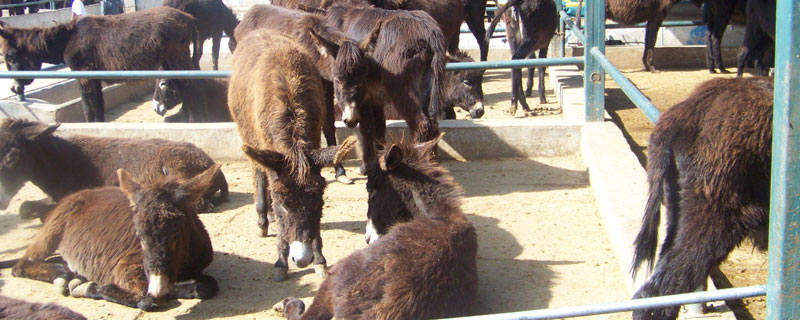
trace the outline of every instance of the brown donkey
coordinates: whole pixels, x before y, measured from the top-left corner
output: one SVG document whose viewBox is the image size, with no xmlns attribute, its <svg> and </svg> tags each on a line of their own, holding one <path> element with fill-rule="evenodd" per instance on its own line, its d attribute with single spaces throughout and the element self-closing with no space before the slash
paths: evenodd
<svg viewBox="0 0 800 320">
<path fill-rule="evenodd" d="M 228 79 L 156 79 L 153 100 L 154 111 L 162 116 L 169 110 L 182 103 L 180 111 L 176 114 L 164 118 L 164 122 L 228 122 L 232 121 L 227 101 Z"/>
<path fill-rule="evenodd" d="M 255 193 L 255 203 L 262 237 L 267 235 L 270 217 L 276 215 L 278 223 L 278 249 L 279 257 L 275 264 L 274 280 L 283 282 L 288 276 L 288 256 L 299 267 L 306 267 L 313 260 L 317 274 L 323 277 L 326 273 L 326 261 L 321 251 L 320 223 L 323 205 L 323 193 L 327 183 L 321 174 L 321 167 L 340 162 L 355 142 L 355 138 L 348 139 L 342 145 L 341 151 L 336 145 L 320 149 L 321 129 L 325 113 L 321 78 L 310 55 L 302 45 L 286 35 L 262 29 L 250 33 L 239 41 L 233 59 L 233 71 L 230 79 L 229 100 L 231 112 L 245 146 L 244 150 L 253 162 Z"/>
<path fill-rule="evenodd" d="M 218 65 L 220 46 L 223 31 L 229 38 L 229 48 L 232 53 L 235 46 L 235 40 L 233 40 L 233 32 L 239 21 L 233 11 L 229 8 L 220 0 L 164 0 L 161 5 L 174 8 L 185 12 L 197 19 L 200 43 L 198 47 L 197 57 L 198 61 L 201 55 L 202 57 L 203 43 L 206 39 L 212 38 L 212 66 L 213 70 L 218 70 Z"/>
<path fill-rule="evenodd" d="M 366 248 L 355 252 L 337 263 L 331 270 L 330 276 L 322 283 L 310 307 L 306 312 L 303 302 L 295 298 L 286 298 L 281 306 L 288 319 L 419 319 L 438 318 L 464 315 L 475 299 L 478 282 L 476 267 L 477 240 L 474 228 L 460 209 L 463 192 L 446 170 L 431 161 L 431 155 L 439 139 L 416 146 L 406 145 L 389 147 L 374 161 L 368 165 L 367 189 L 369 193 L 368 215 L 371 220 L 392 228 L 381 230 L 386 234 Z"/>
<path fill-rule="evenodd" d="M 193 44 L 193 52 L 199 53 L 197 22 L 193 17 L 179 10 L 166 7 L 158 7 L 135 12 L 106 16 L 88 16 L 63 24 L 42 28 L 13 28 L 0 24 L 0 43 L 8 71 L 39 71 L 43 63 L 61 64 L 66 63 L 73 71 L 100 70 L 156 70 L 160 68 L 167 70 L 189 70 L 198 69 L 199 54 L 190 58 L 189 43 Z M 85 117 L 87 122 L 104 121 L 104 103 L 102 93 L 101 81 L 96 79 L 79 79 Z M 24 86 L 31 83 L 31 79 L 15 79 L 16 85 L 11 89 L 16 93 L 24 93 Z"/>
<path fill-rule="evenodd" d="M 19 319 L 42 320 L 85 320 L 86 318 L 82 315 L 62 306 L 51 303 L 44 304 L 27 302 L 20 300 L 0 296 L 0 318 L 5 319 Z"/>
<path fill-rule="evenodd" d="M 159 183 L 140 185 L 123 169 L 118 170 L 120 186 L 86 190 L 70 195 L 59 202 L 25 254 L 13 268 L 13 276 L 55 283 L 65 295 L 68 291 L 71 296 L 99 299 L 145 310 L 156 308 L 159 300 L 172 298 L 193 299 L 206 299 L 214 296 L 218 290 L 216 279 L 203 274 L 203 270 L 213 261 L 213 251 L 209 236 L 193 208 L 211 186 L 220 172 L 218 163 L 196 177 L 184 182 L 172 179 Z M 60 253 L 67 265 L 44 261 L 56 251 Z"/>
<path fill-rule="evenodd" d="M 157 139 L 133 139 L 93 137 L 76 135 L 66 138 L 53 135 L 59 125 L 49 125 L 39 122 L 16 119 L 3 119 L 0 124 L 0 210 L 6 209 L 10 201 L 26 182 L 30 181 L 55 201 L 83 189 L 119 185 L 116 169 L 123 168 L 130 171 L 136 179 L 144 183 L 157 181 L 168 175 L 174 175 L 183 179 L 189 179 L 214 165 L 214 161 L 203 151 L 191 144 Z M 221 172 L 197 209 L 206 212 L 228 200 L 228 185 L 224 176 Z M 20 208 L 20 214 L 24 219 L 43 218 L 52 204 L 39 201 L 25 201 Z M 218 189 L 221 193 L 217 199 L 211 199 Z"/>
</svg>

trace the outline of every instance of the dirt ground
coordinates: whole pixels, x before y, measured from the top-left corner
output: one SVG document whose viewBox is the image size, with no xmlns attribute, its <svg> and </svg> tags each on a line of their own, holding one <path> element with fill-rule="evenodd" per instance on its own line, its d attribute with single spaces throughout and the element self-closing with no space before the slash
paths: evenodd
<svg viewBox="0 0 800 320">
<path fill-rule="evenodd" d="M 688 97 L 692 90 L 704 81 L 719 77 L 735 77 L 735 74 L 710 74 L 704 68 L 691 70 L 663 70 L 659 73 L 652 73 L 641 70 L 623 70 L 624 74 L 650 99 L 656 107 L 663 111 Z M 647 144 L 653 126 L 640 110 L 638 110 L 613 81 L 607 77 L 607 88 L 606 107 L 614 122 L 620 127 L 643 166 L 646 162 Z M 756 251 L 750 243 L 745 243 L 731 253 L 727 260 L 720 265 L 721 272 L 713 272 L 712 277 L 717 288 L 740 287 L 765 284 L 767 279 L 767 254 Z M 764 319 L 766 315 L 765 296 L 727 302 L 729 306 L 733 309 L 738 319 Z"/>
<path fill-rule="evenodd" d="M 478 302 L 471 308 L 475 314 L 496 313 L 624 300 L 629 297 L 596 211 L 585 168 L 580 158 L 514 159 L 491 161 L 451 162 L 444 163 L 467 192 L 463 208 L 477 228 L 480 246 L 478 254 L 480 285 Z M 299 296 L 308 304 L 321 281 L 310 268 L 300 270 L 290 266 L 290 279 L 281 283 L 271 281 L 272 265 L 277 258 L 275 233 L 266 238 L 259 238 L 252 200 L 252 181 L 249 165 L 244 162 L 225 163 L 223 168 L 231 188 L 231 201 L 217 208 L 218 212 L 202 215 L 201 219 L 212 237 L 215 253 L 214 261 L 206 271 L 220 283 L 220 295 L 207 301 L 183 300 L 169 304 L 166 311 L 147 313 L 101 301 L 60 297 L 49 283 L 11 277 L 10 270 L 0 270 L 0 294 L 37 302 L 53 301 L 73 309 L 92 319 L 144 319 L 172 317 L 190 319 L 202 319 L 214 317 L 243 319 L 260 318 L 277 319 L 278 315 L 271 310 L 272 305 L 288 296 Z M 326 191 L 322 233 L 325 256 L 331 265 L 354 250 L 366 247 L 364 236 L 366 202 L 365 178 L 354 175 L 357 161 L 346 167 L 356 181 L 354 185 L 331 183 Z M 18 258 L 41 225 L 37 222 L 19 220 L 17 213 L 21 201 L 44 197 L 37 188 L 29 184 L 14 199 L 10 207 L 0 214 L 0 260 Z M 630 315 L 616 314 L 610 316 L 597 316 L 593 319 L 625 319 Z M 333 178 L 333 170 L 327 169 L 322 173 L 330 182 Z"/>
</svg>

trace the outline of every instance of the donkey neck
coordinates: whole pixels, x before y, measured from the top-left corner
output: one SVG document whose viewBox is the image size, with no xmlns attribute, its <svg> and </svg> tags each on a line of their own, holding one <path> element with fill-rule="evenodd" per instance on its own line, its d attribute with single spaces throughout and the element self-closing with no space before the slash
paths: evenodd
<svg viewBox="0 0 800 320">
<path fill-rule="evenodd" d="M 82 148 L 71 141 L 57 136 L 49 136 L 38 139 L 27 146 L 27 154 L 31 156 L 28 161 L 30 181 L 54 200 L 58 200 L 63 197 L 78 190 L 102 185 L 96 169 L 92 169 L 93 165 Z"/>
<path fill-rule="evenodd" d="M 411 198 L 405 201 L 413 213 L 415 217 L 424 217 L 437 219 L 449 217 L 454 214 L 461 213 L 460 204 L 460 198 L 452 186 L 441 184 L 429 183 L 420 183 L 418 186 L 410 188 Z"/>
<path fill-rule="evenodd" d="M 38 29 L 27 30 L 25 37 L 26 45 L 30 54 L 36 56 L 43 62 L 55 64 L 65 63 L 64 55 L 66 50 L 67 45 L 70 41 L 75 28 L 75 23 L 72 22 L 64 24 L 60 24 L 50 27 Z"/>
</svg>

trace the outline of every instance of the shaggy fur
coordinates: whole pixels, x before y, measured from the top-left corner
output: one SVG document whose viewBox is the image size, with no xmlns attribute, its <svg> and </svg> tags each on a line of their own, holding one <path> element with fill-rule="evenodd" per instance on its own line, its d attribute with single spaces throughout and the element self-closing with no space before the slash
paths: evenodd
<svg viewBox="0 0 800 320">
<path fill-rule="evenodd" d="M 416 149 L 408 145 L 390 147 L 369 166 L 367 187 L 370 194 L 369 209 L 370 219 L 375 221 L 390 218 L 382 215 L 399 205 L 411 215 L 410 221 L 385 221 L 390 227 L 385 235 L 366 248 L 353 253 L 336 264 L 318 290 L 310 307 L 304 312 L 303 302 L 295 298 L 287 298 L 282 305 L 288 319 L 418 319 L 441 318 L 465 315 L 476 297 L 478 280 L 476 266 L 477 239 L 474 228 L 460 209 L 463 192 L 446 170 L 430 161 L 437 140 Z"/>
<path fill-rule="evenodd" d="M 256 208 L 263 237 L 267 235 L 270 212 L 275 212 L 279 225 L 278 260 L 275 264 L 276 272 L 273 279 L 280 281 L 286 279 L 288 266 L 289 244 L 297 242 L 313 251 L 313 261 L 319 274 L 324 276 L 326 261 L 321 252 L 320 221 L 322 215 L 323 195 L 326 183 L 320 172 L 322 166 L 331 164 L 341 157 L 331 153 L 337 146 L 320 149 L 321 128 L 325 115 L 322 81 L 311 56 L 303 46 L 288 36 L 268 30 L 261 29 L 251 32 L 240 41 L 233 58 L 234 67 L 229 86 L 229 101 L 233 117 L 245 146 L 245 151 L 253 162 Z M 291 257 L 302 268 L 310 261 L 298 261 Z M 351 143 L 343 143 L 343 149 L 349 150 Z"/>
<path fill-rule="evenodd" d="M 14 267 L 12 272 L 14 276 L 56 283 L 76 280 L 81 283 L 84 278 L 90 281 L 78 287 L 69 286 L 69 295 L 99 299 L 147 310 L 159 307 L 154 301 L 169 298 L 209 298 L 215 295 L 218 289 L 215 279 L 202 273 L 212 261 L 213 253 L 210 238 L 195 211 L 196 203 L 213 184 L 221 165 L 215 165 L 204 172 L 185 182 L 173 179 L 143 186 L 132 180 L 125 170 L 119 169 L 120 187 L 108 187 L 80 191 L 61 200 L 53 210 L 25 254 Z M 44 260 L 57 250 L 67 264 L 51 263 Z M 158 291 L 154 291 L 154 285 L 148 282 L 159 274 L 164 280 Z"/>
<path fill-rule="evenodd" d="M 193 16 L 198 22 L 198 27 L 200 44 L 198 47 L 197 57 L 198 61 L 202 54 L 203 44 L 206 39 L 212 38 L 212 60 L 213 70 L 218 70 L 218 62 L 221 38 L 223 32 L 230 37 L 229 47 L 232 53 L 235 47 L 234 30 L 239 22 L 232 10 L 225 5 L 221 0 L 164 0 L 163 6 L 171 7 L 185 12 Z"/>
<path fill-rule="evenodd" d="M 756 74 L 762 76 L 766 76 L 768 72 L 768 64 L 763 60 L 773 61 L 775 58 L 764 56 L 768 54 L 775 54 L 772 50 L 774 47 L 776 20 L 776 0 L 748 0 L 746 8 L 748 17 L 744 36 L 738 56 L 738 64 L 737 77 L 741 77 L 743 73 L 746 61 L 755 60 Z"/>
<path fill-rule="evenodd" d="M 166 7 L 157 7 L 132 13 L 106 16 L 89 16 L 63 24 L 42 28 L 16 28 L 4 26 L 0 29 L 0 42 L 8 70 L 13 71 L 23 70 L 36 71 L 41 69 L 42 63 L 60 64 L 65 62 L 73 71 L 98 70 L 156 70 L 160 68 L 168 70 L 187 70 L 198 69 L 199 54 L 190 58 L 189 43 L 193 43 L 193 52 L 199 53 L 197 24 L 196 20 L 189 15 L 178 10 Z M 83 109 L 87 122 L 104 121 L 104 105 L 100 80 L 92 79 L 79 79 L 83 101 Z M 19 79 L 12 91 L 19 93 L 24 92 L 24 85 L 30 84 L 32 80 L 23 80 Z"/>
<path fill-rule="evenodd" d="M 211 167 L 215 163 L 207 154 L 194 145 L 157 139 L 130 139 L 91 137 L 78 135 L 66 138 L 58 137 L 53 134 L 57 127 L 33 121 L 4 119 L 0 124 L 0 156 L 4 159 L 0 171 L 0 208 L 5 209 L 9 201 L 19 190 L 25 182 L 30 181 L 55 201 L 83 189 L 104 186 L 119 185 L 116 170 L 122 168 L 130 171 L 136 178 L 144 183 L 150 183 L 171 174 L 186 180 Z M 207 211 L 211 209 L 208 202 L 215 205 L 228 201 L 228 186 L 224 176 L 220 174 L 203 201 L 202 210 Z M 43 207 L 35 202 L 24 202 L 19 212 L 25 218 L 44 218 L 48 206 Z M 218 189 L 220 193 L 219 199 L 209 200 Z"/>
<path fill-rule="evenodd" d="M 156 113 L 163 115 L 166 111 L 172 109 L 178 104 L 183 103 L 179 113 L 165 118 L 164 122 L 228 122 L 232 121 L 227 101 L 228 79 L 157 79 L 154 91 L 153 99 L 156 103 L 155 108 Z"/>
<path fill-rule="evenodd" d="M 746 21 L 745 13 L 747 0 L 702 0 L 703 14 L 703 19 L 707 24 L 708 31 L 706 44 L 707 46 L 707 62 L 709 73 L 717 73 L 717 67 L 720 73 L 729 73 L 723 66 L 721 52 L 721 40 L 729 23 L 744 25 Z"/>
<path fill-rule="evenodd" d="M 647 170 L 650 189 L 641 229 L 636 239 L 632 270 L 634 274 L 645 261 L 650 265 L 655 258 L 661 204 L 666 205 L 667 232 L 653 275 L 633 297 L 640 298 L 692 292 L 705 283 L 711 268 L 724 261 L 731 250 L 750 235 L 759 249 L 766 249 L 766 229 L 768 222 L 771 156 L 773 89 L 772 78 L 711 79 L 699 86 L 688 99 L 672 107 L 662 114 L 650 138 Z M 634 319 L 676 319 L 679 307 L 634 311 Z"/>
<path fill-rule="evenodd" d="M 535 50 L 539 50 L 539 58 L 546 58 L 549 45 L 558 25 L 558 14 L 557 14 L 554 0 L 513 0 L 506 3 L 496 14 L 488 29 L 487 42 L 490 38 L 501 15 L 507 28 L 506 35 L 512 54 L 512 59 L 536 58 Z M 521 69 L 512 69 L 512 83 L 511 114 L 515 115 L 518 100 L 525 111 L 530 111 L 523 91 Z M 544 78 L 545 67 L 539 67 L 538 88 L 538 93 L 541 104 L 547 103 L 545 95 Z M 528 91 L 531 92 L 533 68 L 529 68 Z M 510 7 L 514 7 L 514 12 L 507 11 Z M 520 30 L 520 21 L 522 25 Z"/>
<path fill-rule="evenodd" d="M 10 298 L 0 296 L 0 318 L 8 319 L 27 320 L 85 320 L 85 317 L 67 308 L 51 303 L 44 304 L 38 303 L 32 303 Z"/>
<path fill-rule="evenodd" d="M 446 62 L 445 39 L 434 20 L 427 13 L 420 11 L 388 10 L 366 7 L 352 7 L 336 5 L 327 10 L 326 24 L 340 29 L 350 37 L 362 41 L 373 35 L 376 28 L 380 29 L 366 52 L 369 65 L 369 73 L 361 79 L 346 80 L 334 85 L 338 105 L 343 111 L 343 122 L 353 129 L 358 123 L 362 138 L 362 173 L 366 164 L 375 159 L 377 147 L 384 142 L 385 130 L 384 105 L 390 102 L 406 121 L 414 141 L 427 141 L 438 136 L 438 119 L 442 113 L 444 102 L 444 69 Z M 349 90 L 361 87 L 364 94 L 353 93 Z"/>
</svg>

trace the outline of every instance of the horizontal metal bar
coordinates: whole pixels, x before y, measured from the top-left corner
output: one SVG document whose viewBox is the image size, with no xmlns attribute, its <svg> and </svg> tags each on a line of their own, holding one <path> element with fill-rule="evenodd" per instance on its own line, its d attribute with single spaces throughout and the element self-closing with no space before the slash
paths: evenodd
<svg viewBox="0 0 800 320">
<path fill-rule="evenodd" d="M 51 0 L 42 0 L 40 1 L 30 2 L 14 4 L 2 5 L 0 5 L 0 9 L 4 9 L 20 7 L 26 7 L 34 5 L 42 4 L 51 3 Z M 61 2 L 66 0 L 53 0 L 56 2 Z"/>
<path fill-rule="evenodd" d="M 450 320 L 514 320 L 523 319 L 530 320 L 566 318 L 647 309 L 724 300 L 731 300 L 766 295 L 766 285 L 755 286 L 719 290 L 707 292 L 698 292 L 674 295 L 598 304 L 570 307 L 527 311 L 457 318 L 453 318 Z"/>
<path fill-rule="evenodd" d="M 529 59 L 495 61 L 475 62 L 470 62 L 448 63 L 445 70 L 452 71 L 486 69 L 520 68 L 563 65 L 579 65 L 583 64 L 583 57 L 567 57 L 563 58 L 551 58 Z"/>
<path fill-rule="evenodd" d="M 231 71 L 177 70 L 139 70 L 135 71 L 12 71 L 0 72 L 0 79 L 6 78 L 23 79 L 36 79 L 40 78 L 49 79 L 80 78 L 89 79 L 154 79 L 158 78 L 181 79 L 225 78 L 230 76 Z"/>
<path fill-rule="evenodd" d="M 463 27 L 460 29 L 460 33 L 471 33 L 471 30 L 467 27 Z M 504 27 L 498 27 L 493 30 L 496 32 L 505 32 L 506 30 L 506 28 Z"/>
<path fill-rule="evenodd" d="M 647 118 L 654 124 L 656 123 L 661 113 L 661 111 L 657 109 L 647 97 L 642 94 L 640 90 L 613 65 L 604 54 L 595 48 L 591 48 L 590 53 L 598 62 L 605 71 L 619 86 L 622 90 L 640 110 L 642 110 Z"/>
<path fill-rule="evenodd" d="M 59 70 L 63 68 L 67 67 L 66 64 L 57 64 L 52 66 L 44 67 L 40 70 L 43 71 L 52 71 Z"/>
<path fill-rule="evenodd" d="M 571 20 L 571 19 L 568 14 L 564 11 L 560 11 L 560 15 L 561 19 L 565 24 L 568 29 L 572 32 L 572 34 L 576 36 L 580 42 L 580 43 L 585 44 L 586 42 L 586 37 L 582 30 L 578 28 L 577 27 Z"/>
<path fill-rule="evenodd" d="M 699 20 L 695 20 L 691 21 L 663 21 L 661 27 L 675 27 L 696 26 L 704 26 L 708 24 L 704 22 Z M 606 29 L 634 28 L 646 27 L 646 23 L 642 23 L 633 25 L 625 25 L 613 23 L 614 24 L 606 24 Z"/>
</svg>

